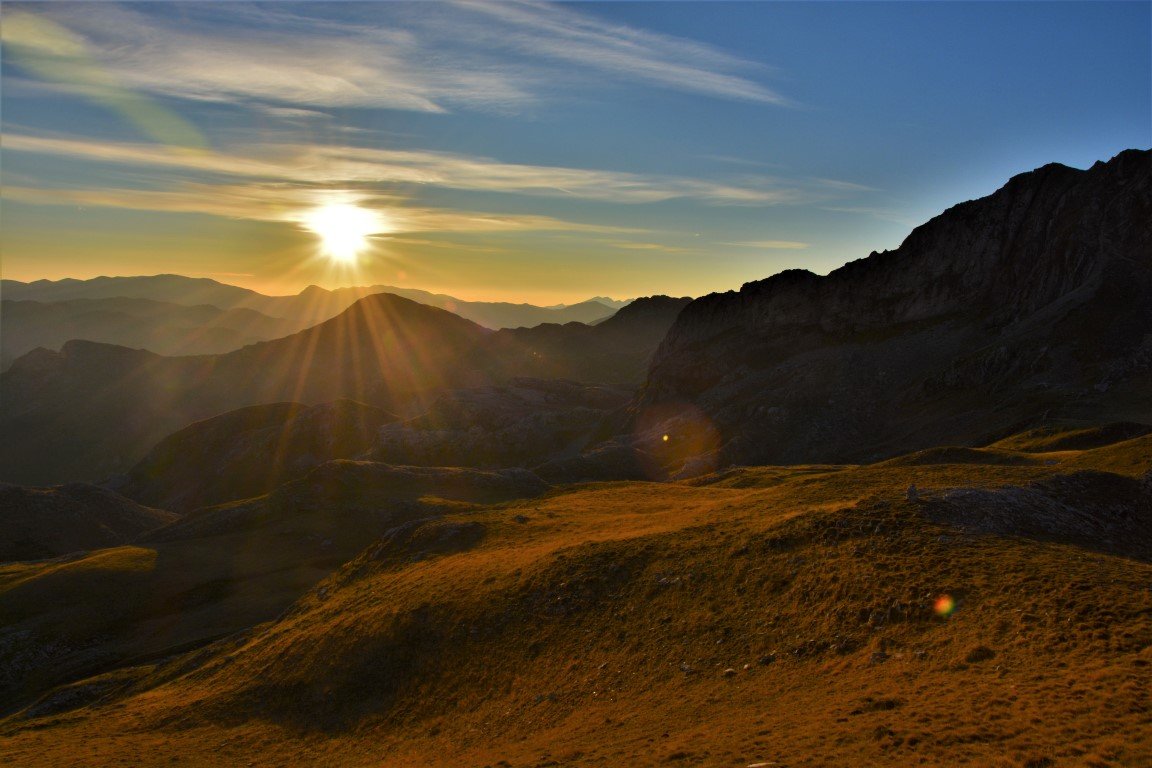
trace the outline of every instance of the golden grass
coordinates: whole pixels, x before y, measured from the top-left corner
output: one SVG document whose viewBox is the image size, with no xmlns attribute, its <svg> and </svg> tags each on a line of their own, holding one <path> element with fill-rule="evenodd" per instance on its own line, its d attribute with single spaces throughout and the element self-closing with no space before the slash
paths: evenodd
<svg viewBox="0 0 1152 768">
<path fill-rule="evenodd" d="M 564 488 L 537 499 L 454 513 L 428 527 L 430 541 L 458 526 L 482 526 L 484 535 L 422 555 L 400 543 L 370 549 L 303 596 L 280 619 L 215 645 L 125 674 L 121 689 L 77 709 L 2 724 L 0 765 L 116 765 L 580 766 L 853 765 L 1148 766 L 1152 758 L 1152 564 L 1061 543 L 968 534 L 928 521 L 904 490 L 1017 484 L 1086 467 L 1138 476 L 1152 468 L 1152 436 L 1086 450 L 1031 453 L 1036 462 L 929 463 L 919 460 L 865 466 L 737 469 L 685 484 L 615 483 Z M 947 593 L 958 606 L 948 617 L 934 611 L 937 598 Z"/>
</svg>

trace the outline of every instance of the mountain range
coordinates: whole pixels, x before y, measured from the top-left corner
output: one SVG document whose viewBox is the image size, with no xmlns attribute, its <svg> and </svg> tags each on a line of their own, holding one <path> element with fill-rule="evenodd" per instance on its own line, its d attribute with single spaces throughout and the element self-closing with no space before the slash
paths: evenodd
<svg viewBox="0 0 1152 768">
<path fill-rule="evenodd" d="M 40 346 L 55 350 L 68 340 L 79 339 L 144 349 L 166 355 L 219 354 L 300 331 L 336 316 L 363 297 L 383 293 L 398 295 L 426 305 L 445 309 L 489 329 L 531 327 L 545 323 L 594 323 L 605 319 L 630 302 L 592 299 L 575 304 L 549 307 L 503 302 L 472 302 L 416 289 L 379 285 L 328 290 L 313 285 L 293 296 L 271 296 L 204 278 L 192 278 L 176 275 L 132 277 L 99 277 L 86 280 L 0 281 L 0 321 L 5 329 L 0 347 L 0 369 L 6 369 L 14 359 Z"/>
<path fill-rule="evenodd" d="M 415 415 L 439 393 L 527 376 L 578 377 L 600 384 L 639 383 L 647 359 L 687 299 L 647 298 L 632 303 L 610 321 L 592 327 L 577 323 L 491 331 L 449 312 L 389 294 L 375 294 L 363 298 L 335 318 L 295 334 L 220 355 L 167 357 L 144 351 L 84 341 L 68 341 L 59 352 L 37 349 L 14 362 L 0 377 L 0 465 L 7 480 L 39 485 L 79 478 L 94 480 L 126 471 L 160 439 L 183 426 L 239 408 L 279 402 L 322 403 L 344 398 L 398 413 Z"/>
</svg>

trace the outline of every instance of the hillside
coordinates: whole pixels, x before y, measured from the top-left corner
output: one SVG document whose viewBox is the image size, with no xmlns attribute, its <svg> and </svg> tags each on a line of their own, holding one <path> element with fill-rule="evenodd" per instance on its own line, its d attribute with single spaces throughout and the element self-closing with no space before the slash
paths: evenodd
<svg viewBox="0 0 1152 768">
<path fill-rule="evenodd" d="M 116 760 L 208 765 L 247 763 L 423 766 L 453 763 L 472 765 L 872 765 L 1137 766 L 1152 760 L 1147 698 L 1152 640 L 1149 611 L 1152 442 L 1147 435 L 1082 450 L 1030 453 L 1034 461 L 744 468 L 685 483 L 623 483 L 574 487 L 485 509 L 441 507 L 429 518 L 387 532 L 272 621 L 168 658 L 140 657 L 132 667 L 90 667 L 91 678 L 67 683 L 0 725 L 9 758 L 24 766 L 53 765 L 67 758 L 97 765 Z M 250 554 L 212 594 L 244 593 L 248 577 L 281 553 L 259 543 L 293 518 L 240 505 L 235 519 L 225 506 L 155 534 L 133 551 L 108 550 L 98 578 L 95 563 L 74 573 L 73 593 L 90 595 L 86 610 L 104 614 L 110 597 L 86 591 L 117 576 L 128 585 L 139 578 L 127 560 L 181 561 L 163 548 L 237 531 L 233 552 Z M 0 587 L 0 613 L 18 628 L 35 625 L 44 610 L 71 625 L 73 608 L 44 599 L 55 586 L 49 573 L 23 571 Z M 996 504 L 995 526 L 970 515 L 970 501 L 982 495 Z M 41 673 L 23 682 L 25 692 L 53 684 Z"/>
<path fill-rule="evenodd" d="M 432 402 L 424 413 L 402 422 L 394 422 L 379 430 L 368 455 L 377 461 L 428 466 L 531 467 L 579 452 L 595 439 L 599 423 L 626 405 L 631 395 L 631 391 L 610 387 L 584 384 L 562 379 L 538 379 L 519 377 L 491 386 L 448 391 Z"/>
<path fill-rule="evenodd" d="M 59 682 L 120 665 L 137 657 L 161 657 L 273 619 L 296 598 L 386 532 L 404 524 L 448 511 L 540 493 L 546 486 L 529 473 L 394 467 L 378 463 L 328 462 L 270 494 L 231 504 L 204 508 L 134 540 L 133 544 L 86 553 L 79 557 L 36 564 L 14 564 L 0 569 L 0 701 L 6 710 Z"/>
<path fill-rule="evenodd" d="M 47 559 L 85 550 L 97 550 L 129 543 L 148 531 L 158 528 L 177 519 L 177 515 L 161 509 L 145 507 L 107 489 L 90 485 L 77 483 L 49 488 L 30 488 L 0 483 L 0 562 Z"/>
<path fill-rule="evenodd" d="M 381 293 L 390 293 L 427 305 L 444 309 L 490 329 L 532 327 L 546 323 L 592 323 L 612 316 L 617 308 L 594 300 L 556 307 L 542 307 L 525 303 L 466 301 L 447 295 L 416 289 L 382 285 L 329 290 L 311 285 L 295 297 L 269 297 L 260 301 L 248 300 L 244 305 L 261 308 L 288 317 L 298 318 L 309 326 L 334 316 L 362 297 Z"/>
<path fill-rule="evenodd" d="M 636 425 L 651 411 L 689 408 L 718 432 L 719 464 L 866 461 L 942 444 L 976 445 L 1042 419 L 1152 420 L 1152 153 L 1132 149 L 1084 171 L 1053 164 L 1016 177 L 991 196 L 957 205 L 913 231 L 898 249 L 852 262 L 826 276 L 795 270 L 693 301 L 679 315 L 654 358 L 643 392 L 634 409 Z"/>
<path fill-rule="evenodd" d="M 356 458 L 373 446 L 379 427 L 396 419 L 395 415 L 348 399 L 312 406 L 289 402 L 246 407 L 191 424 L 161 441 L 114 486 L 128 498 L 178 512 L 186 512 L 201 507 L 265 494 L 288 480 L 330 460 Z"/>
<path fill-rule="evenodd" d="M 643 382 L 652 355 L 682 310 L 692 300 L 686 297 L 651 296 L 634 300 L 610 317 L 593 325 L 570 323 L 562 325 L 551 323 L 529 328 L 507 329 L 495 333 L 495 344 L 502 346 L 501 354 L 520 359 L 519 364 L 531 369 L 536 377 L 572 379 L 634 388 Z"/>
<path fill-rule="evenodd" d="M 5 300 L 16 300 L 46 302 L 58 302 L 80 299 L 91 300 L 124 298 L 165 302 L 188 306 L 209 305 L 222 309 L 245 307 L 245 302 L 258 303 L 263 295 L 251 290 L 229 285 L 207 278 L 193 278 L 180 275 L 165 274 L 152 276 L 134 276 L 130 277 L 104 276 L 88 279 L 39 280 L 24 282 L 8 279 L 0 280 L 0 292 Z"/>
</svg>

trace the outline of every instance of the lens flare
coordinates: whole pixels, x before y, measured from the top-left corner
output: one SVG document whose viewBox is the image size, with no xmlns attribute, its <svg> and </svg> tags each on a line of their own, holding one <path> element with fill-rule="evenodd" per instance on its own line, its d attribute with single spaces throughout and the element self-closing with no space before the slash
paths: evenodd
<svg viewBox="0 0 1152 768">
<path fill-rule="evenodd" d="M 955 601 L 950 595 L 944 594 L 935 600 L 934 610 L 937 615 L 943 617 L 947 617 L 951 615 L 955 608 Z"/>
</svg>

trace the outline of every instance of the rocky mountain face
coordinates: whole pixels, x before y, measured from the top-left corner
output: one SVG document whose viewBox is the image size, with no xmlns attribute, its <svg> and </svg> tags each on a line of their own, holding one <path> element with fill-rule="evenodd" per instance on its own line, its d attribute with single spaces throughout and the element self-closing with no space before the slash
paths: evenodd
<svg viewBox="0 0 1152 768">
<path fill-rule="evenodd" d="M 91 485 L 77 483 L 49 488 L 30 488 L 0 483 L 0 562 L 51 558 L 75 552 L 117 546 L 128 543 L 146 532 L 175 521 L 177 515 L 163 510 L 143 506 L 107 489 Z"/>
<path fill-rule="evenodd" d="M 681 312 L 654 357 L 646 384 L 634 407 L 635 424 L 652 410 L 692 410 L 719 433 L 715 464 L 865 461 L 933 445 L 986 443 L 1020 424 L 1056 417 L 1152 421 L 1152 154 L 1132 149 L 1084 171 L 1053 164 L 1015 177 L 989 197 L 960 204 L 914 230 L 899 248 L 847 264 L 824 278 L 798 269 L 694 301 Z"/>
</svg>

